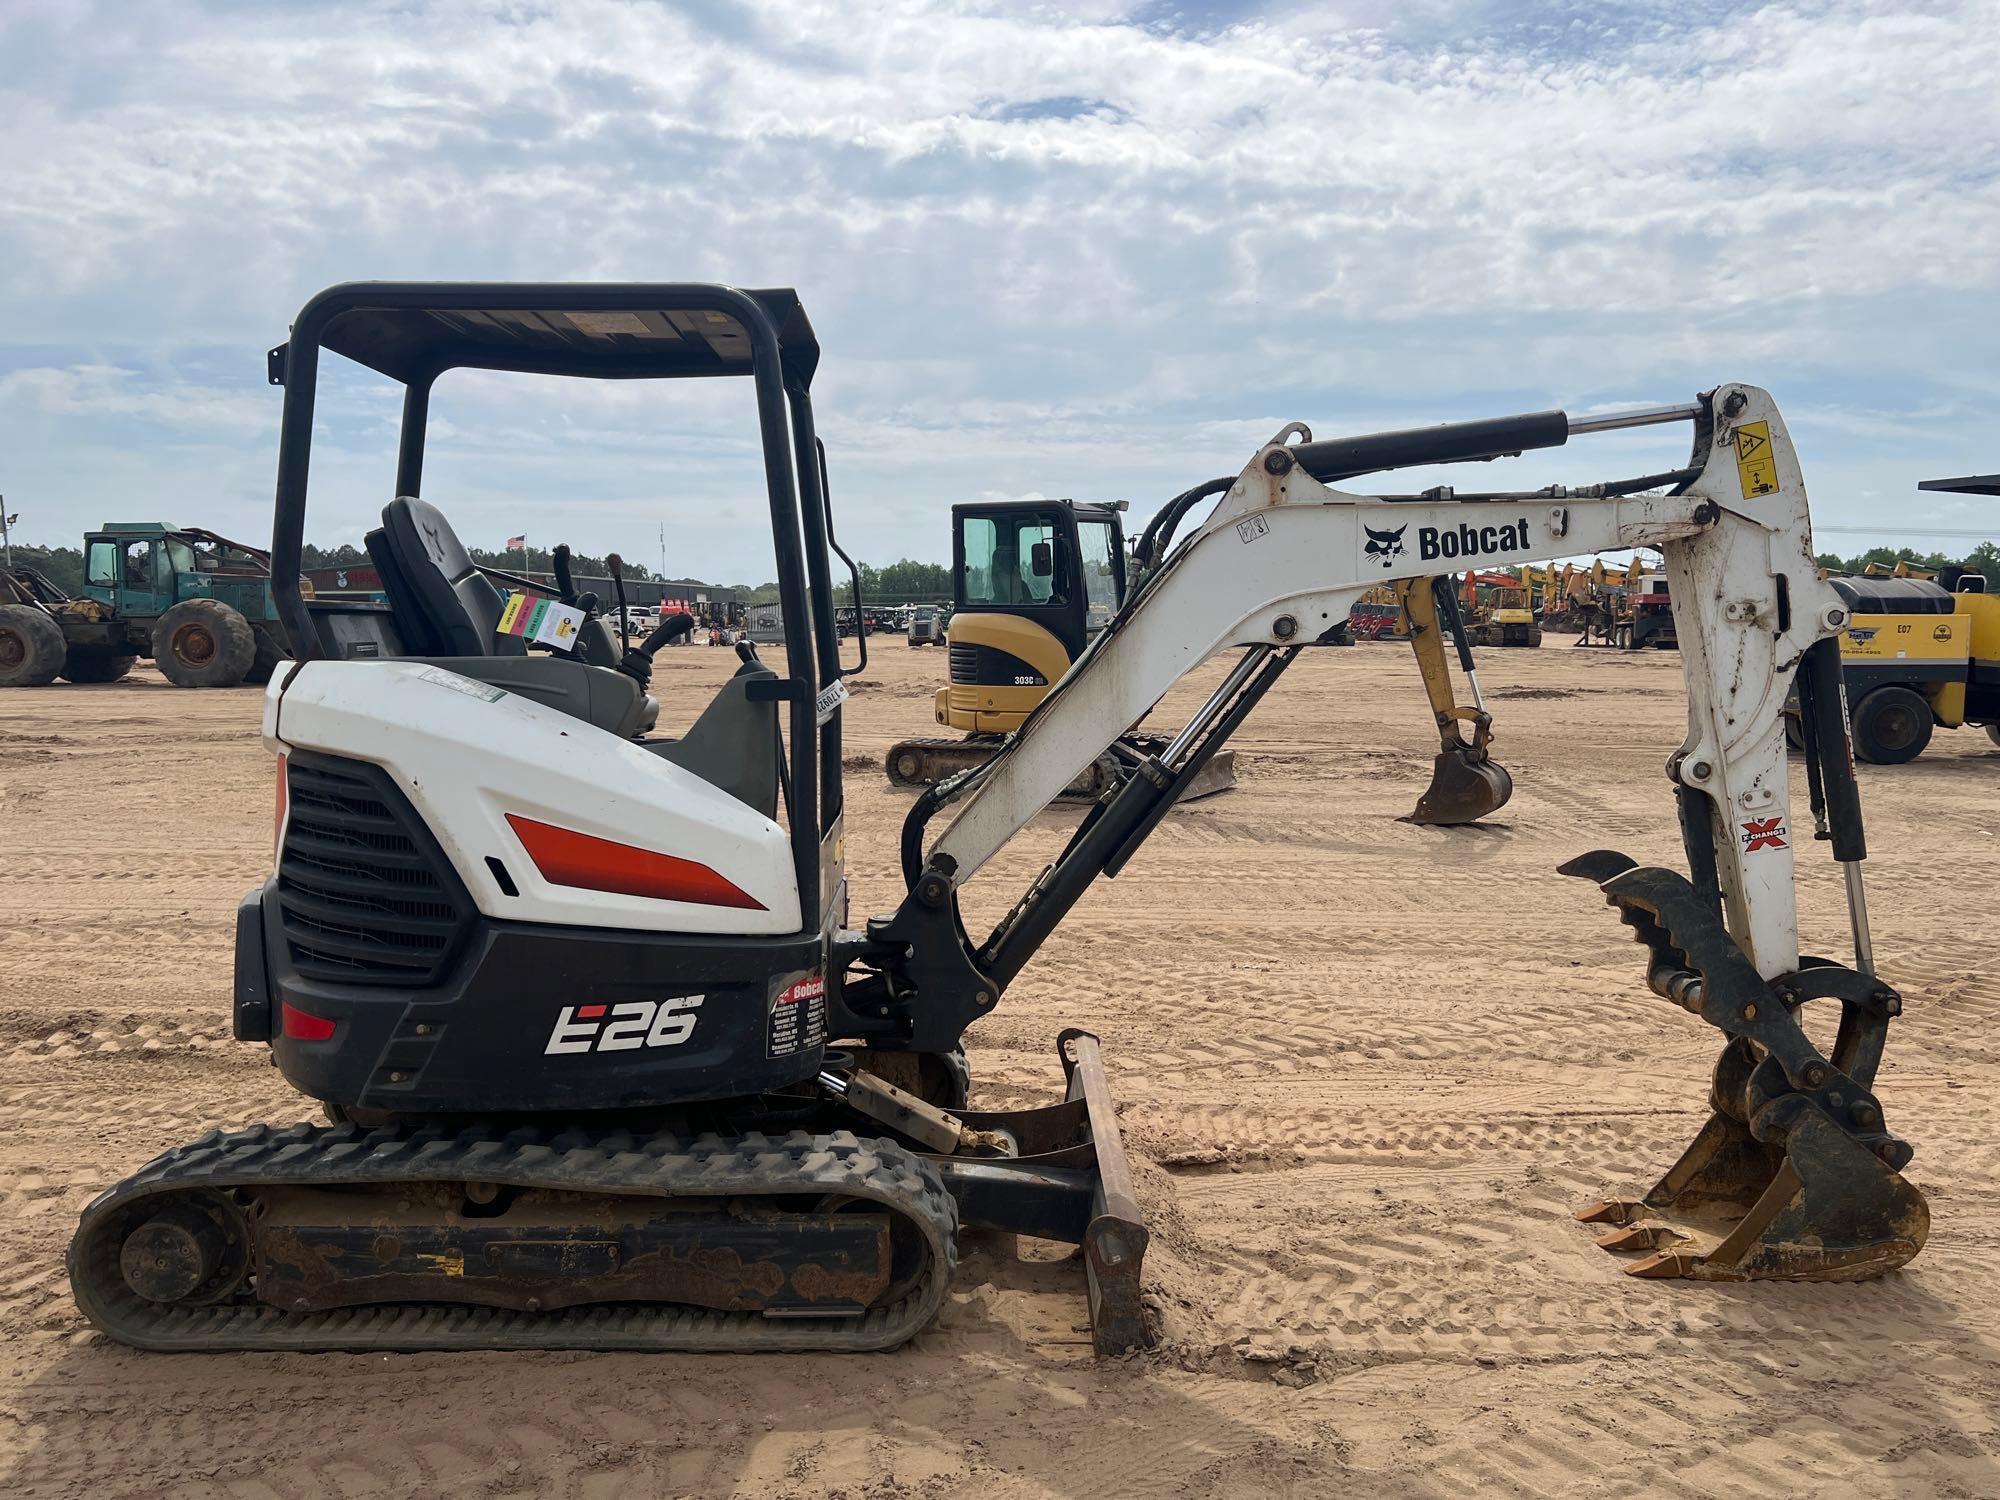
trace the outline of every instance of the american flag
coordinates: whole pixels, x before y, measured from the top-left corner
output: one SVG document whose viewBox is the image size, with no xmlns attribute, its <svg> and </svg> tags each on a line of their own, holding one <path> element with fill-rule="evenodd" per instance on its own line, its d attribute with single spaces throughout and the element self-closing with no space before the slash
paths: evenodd
<svg viewBox="0 0 2000 1500">
<path fill-rule="evenodd" d="M 510 550 L 521 549 L 525 547 L 525 534 L 507 539 L 502 550 Z"/>
</svg>

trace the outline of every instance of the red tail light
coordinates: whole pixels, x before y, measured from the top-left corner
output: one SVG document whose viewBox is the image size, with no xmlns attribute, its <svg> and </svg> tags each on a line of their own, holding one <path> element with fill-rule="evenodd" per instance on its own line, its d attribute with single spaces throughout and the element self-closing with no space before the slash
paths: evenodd
<svg viewBox="0 0 2000 1500">
<path fill-rule="evenodd" d="M 510 813 L 505 817 L 544 879 L 554 884 L 634 896 L 741 909 L 766 910 L 765 905 L 713 869 L 696 861 L 650 851 L 562 828 Z"/>
<path fill-rule="evenodd" d="M 285 1037 L 303 1041 L 322 1041 L 333 1037 L 337 1025 L 335 1021 L 307 1013 L 286 1002 L 281 1002 L 282 1030 Z"/>
</svg>

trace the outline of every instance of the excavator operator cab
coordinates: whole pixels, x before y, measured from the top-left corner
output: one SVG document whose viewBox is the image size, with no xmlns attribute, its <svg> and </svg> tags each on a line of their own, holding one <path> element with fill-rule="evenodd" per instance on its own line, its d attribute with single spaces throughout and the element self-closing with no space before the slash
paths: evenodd
<svg viewBox="0 0 2000 1500">
<path fill-rule="evenodd" d="M 313 297 L 267 362 L 270 382 L 284 388 L 270 588 L 297 666 L 275 678 L 264 718 L 286 805 L 277 878 L 238 914 L 239 1036 L 271 1040 L 280 1067 L 303 1091 L 352 1109 L 596 1108 L 792 1085 L 815 1073 L 826 1039 L 803 1026 L 783 1049 L 766 1037 L 761 1010 L 775 974 L 790 984 L 820 968 L 828 934 L 843 911 L 840 655 L 832 606 L 830 500 L 809 392 L 820 349 L 795 292 L 692 284 L 345 283 Z M 432 388 L 465 368 L 593 380 L 747 379 L 754 401 L 781 612 L 782 661 L 768 667 L 746 643 L 734 673 L 674 739 L 655 734 L 652 653 L 696 622 L 673 610 L 644 639 L 609 628 L 624 600 L 578 592 L 559 547 L 554 585 L 479 565 L 423 484 Z M 379 525 L 366 538 L 391 606 L 370 651 L 357 652 L 305 606 L 300 571 L 315 396 L 327 352 L 401 384 L 402 426 Z M 546 999 L 586 978 L 580 962 L 610 989 L 632 985 L 634 1003 L 658 1003 L 659 974 L 701 974 L 712 1008 L 700 1049 L 638 1046 L 591 1070 L 503 1065 L 491 1051 L 506 1028 L 548 1031 Z M 355 876 L 327 853 L 363 791 L 382 829 L 395 822 L 433 890 L 421 904 L 383 897 L 357 906 Z M 536 994 L 504 951 L 535 923 L 571 935 L 590 958 L 562 957 Z M 408 1009 L 429 1005 L 424 1055 L 381 1069 Z M 336 1027 L 343 1045 L 304 1045 L 278 1021 L 279 1001 Z M 480 1027 L 443 1027 L 450 996 L 480 1017 Z M 373 722 L 358 739 L 348 727 L 363 702 Z M 467 758 L 452 736 L 475 735 L 482 753 Z M 433 848 L 430 826 L 461 830 Z"/>
<path fill-rule="evenodd" d="M 960 504 L 954 507 L 954 608 L 950 649 L 950 686 L 939 693 L 936 716 L 941 724 L 978 733 L 1004 733 L 1016 729 L 1049 685 L 1059 679 L 1092 637 L 1114 617 L 1124 598 L 1126 555 L 1119 506 L 1041 500 Z"/>
</svg>

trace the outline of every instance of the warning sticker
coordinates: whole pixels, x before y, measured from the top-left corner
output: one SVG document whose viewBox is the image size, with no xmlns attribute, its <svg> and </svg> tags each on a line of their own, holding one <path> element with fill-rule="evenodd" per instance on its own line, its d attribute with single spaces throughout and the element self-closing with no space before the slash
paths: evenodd
<svg viewBox="0 0 2000 1500">
<path fill-rule="evenodd" d="M 776 995 L 770 1006 L 767 1039 L 767 1057 L 776 1058 L 823 1047 L 827 1041 L 824 976 L 811 976 L 787 986 Z"/>
<path fill-rule="evenodd" d="M 1767 421 L 1758 421 L 1741 425 L 1734 431 L 1734 442 L 1742 496 L 1747 499 L 1773 493 L 1779 488 Z"/>
</svg>

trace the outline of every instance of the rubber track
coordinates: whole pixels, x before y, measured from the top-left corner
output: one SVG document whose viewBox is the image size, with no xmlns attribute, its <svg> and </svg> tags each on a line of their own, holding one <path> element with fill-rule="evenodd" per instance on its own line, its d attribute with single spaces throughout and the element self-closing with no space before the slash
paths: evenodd
<svg viewBox="0 0 2000 1500">
<path fill-rule="evenodd" d="M 122 1343 L 154 1351 L 389 1351 L 563 1349 L 669 1352 L 868 1352 L 898 1346 L 928 1324 L 942 1302 L 956 1265 L 957 1207 L 933 1167 L 893 1143 L 849 1133 L 678 1137 L 583 1131 L 435 1130 L 301 1124 L 214 1133 L 166 1152 L 86 1205 L 66 1258 L 76 1302 L 90 1322 Z M 179 1189 L 240 1190 L 289 1185 L 396 1185 L 470 1179 L 528 1188 L 641 1196 L 841 1195 L 872 1200 L 918 1224 L 933 1251 L 926 1271 L 899 1300 L 855 1317 L 767 1319 L 758 1314 L 656 1304 L 605 1304 L 539 1313 L 460 1305 L 400 1304 L 299 1313 L 247 1300 L 210 1306 L 166 1307 L 141 1299 L 125 1285 L 118 1264 L 122 1208 Z"/>
</svg>

